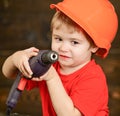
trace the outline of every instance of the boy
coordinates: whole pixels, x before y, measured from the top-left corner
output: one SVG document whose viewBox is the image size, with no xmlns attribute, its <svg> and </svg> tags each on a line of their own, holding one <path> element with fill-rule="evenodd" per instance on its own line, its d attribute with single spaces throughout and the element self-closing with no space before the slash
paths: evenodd
<svg viewBox="0 0 120 116">
<path fill-rule="evenodd" d="M 52 38 L 52 43 L 51 48 L 59 54 L 59 58 L 58 62 L 54 63 L 51 67 L 46 74 L 41 77 L 36 78 L 32 78 L 32 80 L 29 80 L 26 89 L 29 90 L 38 86 L 42 102 L 43 115 L 46 116 L 109 116 L 108 103 L 108 91 L 105 76 L 100 66 L 96 64 L 94 59 L 92 59 L 92 54 L 98 55 L 102 57 L 106 57 L 109 51 L 111 43 L 116 33 L 117 29 L 117 17 L 113 7 L 111 3 L 107 0 L 65 0 L 57 4 L 52 4 L 50 8 L 56 8 L 57 11 L 53 17 L 51 24 Z M 5 76 L 11 78 L 16 76 L 19 69 L 26 77 L 31 78 L 32 72 L 29 66 L 28 59 L 33 56 L 36 56 L 39 50 L 33 47 L 25 50 L 19 51 L 8 57 L 3 66 L 3 72 Z"/>
</svg>

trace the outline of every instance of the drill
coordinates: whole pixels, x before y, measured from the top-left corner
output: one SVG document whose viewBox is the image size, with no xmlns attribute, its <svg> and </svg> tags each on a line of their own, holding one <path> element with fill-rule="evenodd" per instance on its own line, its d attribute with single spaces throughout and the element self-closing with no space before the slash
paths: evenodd
<svg viewBox="0 0 120 116">
<path fill-rule="evenodd" d="M 29 63 L 31 69 L 33 73 L 32 77 L 36 77 L 36 78 L 41 76 L 47 72 L 51 65 L 52 64 L 58 60 L 58 55 L 55 51 L 49 50 L 40 50 L 37 56 L 30 58 Z M 29 78 L 25 77 L 23 77 L 20 71 L 17 75 L 16 79 L 13 84 L 10 91 L 6 102 L 7 106 L 7 108 L 6 115 L 9 116 L 10 116 L 10 114 L 12 110 L 15 106 L 17 104 L 18 100 L 21 95 L 22 91 L 24 90 L 26 85 Z"/>
</svg>

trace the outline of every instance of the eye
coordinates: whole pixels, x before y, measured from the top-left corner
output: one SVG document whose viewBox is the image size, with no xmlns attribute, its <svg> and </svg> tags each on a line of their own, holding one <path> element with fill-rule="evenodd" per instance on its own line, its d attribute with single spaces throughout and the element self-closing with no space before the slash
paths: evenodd
<svg viewBox="0 0 120 116">
<path fill-rule="evenodd" d="M 80 43 L 76 41 L 72 41 L 72 45 L 76 45 Z"/>
<path fill-rule="evenodd" d="M 63 40 L 61 38 L 57 37 L 55 37 L 55 39 L 57 42 L 61 42 Z"/>
</svg>

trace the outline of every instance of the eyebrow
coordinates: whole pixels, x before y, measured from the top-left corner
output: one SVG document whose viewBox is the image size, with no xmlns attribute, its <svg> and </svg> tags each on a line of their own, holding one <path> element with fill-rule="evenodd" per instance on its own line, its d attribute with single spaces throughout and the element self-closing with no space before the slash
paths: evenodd
<svg viewBox="0 0 120 116">
<path fill-rule="evenodd" d="M 84 40 L 76 38 L 75 38 L 70 38 L 71 41 L 74 41 L 72 40 L 80 42 Z"/>
<path fill-rule="evenodd" d="M 61 36 L 56 34 L 52 34 L 52 36 L 54 36 L 61 37 Z"/>
<path fill-rule="evenodd" d="M 67 39 L 71 40 L 82 41 L 83 41 L 83 39 L 72 37 Z M 58 37 L 62 38 L 60 35 L 54 34 L 52 35 Z"/>
</svg>

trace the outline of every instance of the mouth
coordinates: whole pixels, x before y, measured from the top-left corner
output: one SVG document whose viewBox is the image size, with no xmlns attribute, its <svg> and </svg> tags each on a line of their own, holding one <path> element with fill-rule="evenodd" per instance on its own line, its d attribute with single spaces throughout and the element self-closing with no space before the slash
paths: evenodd
<svg viewBox="0 0 120 116">
<path fill-rule="evenodd" d="M 64 55 L 59 55 L 59 57 L 63 59 L 67 59 L 71 57 Z"/>
</svg>

